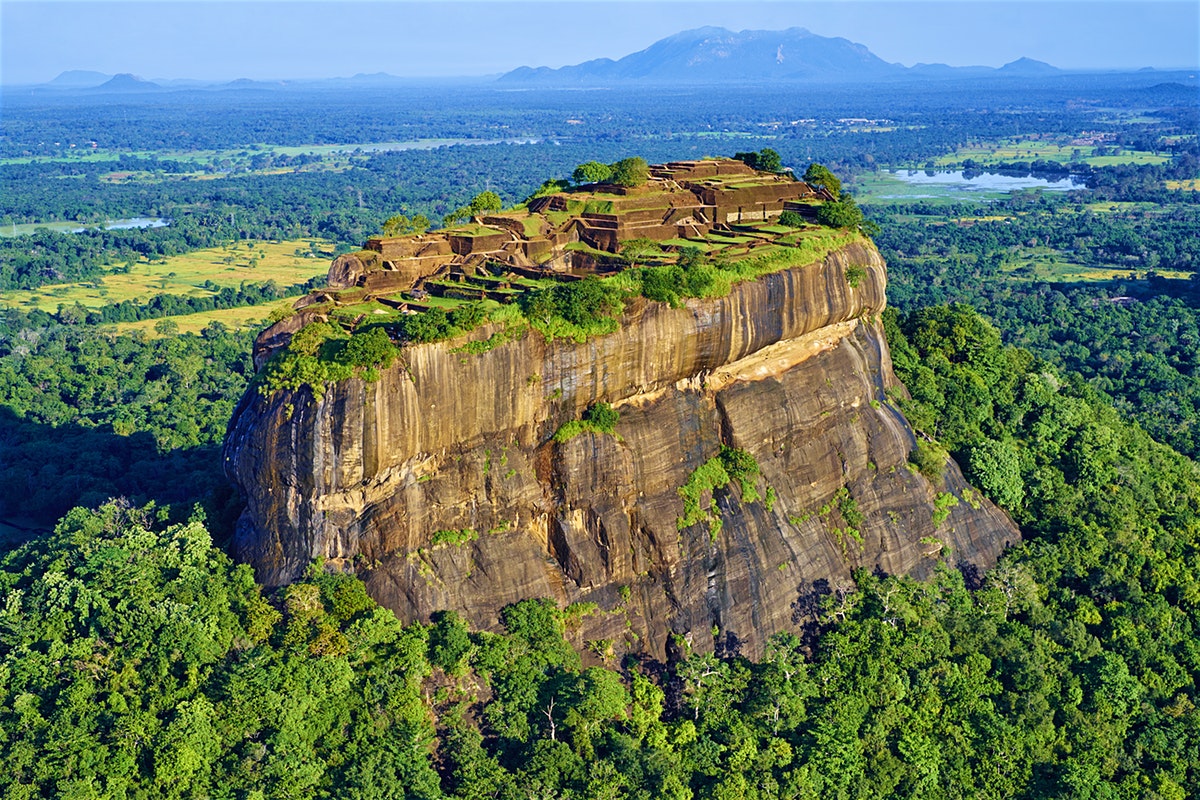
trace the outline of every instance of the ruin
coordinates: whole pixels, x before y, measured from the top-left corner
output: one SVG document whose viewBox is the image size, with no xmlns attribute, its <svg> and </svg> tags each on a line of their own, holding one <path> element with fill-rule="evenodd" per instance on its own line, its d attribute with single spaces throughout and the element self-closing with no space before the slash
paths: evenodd
<svg viewBox="0 0 1200 800">
<path fill-rule="evenodd" d="M 290 338 L 291 333 L 311 321 L 328 319 L 353 329 L 366 318 L 384 323 L 387 318 L 475 301 L 513 302 L 524 292 L 554 282 L 578 280 L 589 275 L 614 273 L 631 265 L 624 248 L 633 240 L 651 241 L 661 254 L 660 264 L 688 246 L 736 259 L 770 244 L 786 243 L 789 229 L 771 227 L 788 209 L 812 220 L 820 203 L 837 199 L 824 189 L 798 180 L 790 173 L 762 172 L 734 159 L 707 159 L 650 165 L 646 182 L 636 188 L 609 184 L 584 185 L 531 199 L 515 209 L 478 215 L 466 223 L 430 232 L 369 239 L 359 251 L 340 256 L 330 265 L 327 287 L 297 300 L 294 315 L 267 330 L 254 351 L 259 366 Z"/>
<path fill-rule="evenodd" d="M 647 239 L 660 243 L 701 239 L 712 231 L 729 231 L 732 224 L 769 221 L 789 209 L 810 217 L 816 201 L 835 199 L 824 190 L 795 179 L 790 173 L 763 173 L 731 158 L 672 162 L 651 167 L 648 182 L 635 188 L 604 184 L 591 185 L 532 199 L 524 210 L 480 215 L 467 224 L 426 234 L 369 238 L 362 251 L 340 257 L 329 270 L 330 289 L 362 288 L 372 295 L 421 288 L 424 282 L 457 275 L 472 276 L 489 266 L 506 267 L 527 275 L 580 275 L 615 268 L 622 243 L 632 239 Z"/>
</svg>

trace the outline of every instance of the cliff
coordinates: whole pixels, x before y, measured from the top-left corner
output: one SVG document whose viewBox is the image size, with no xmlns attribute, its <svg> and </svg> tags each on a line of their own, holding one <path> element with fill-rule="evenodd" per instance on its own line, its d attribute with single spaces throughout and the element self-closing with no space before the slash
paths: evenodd
<svg viewBox="0 0 1200 800">
<path fill-rule="evenodd" d="M 331 386 L 318 401 L 307 388 L 244 397 L 230 425 L 225 450 L 226 470 L 247 500 L 234 548 L 268 586 L 293 580 L 314 557 L 358 572 L 376 599 L 405 618 L 425 619 L 438 609 L 456 609 L 478 627 L 494 628 L 499 607 L 528 596 L 597 604 L 579 623 L 579 639 L 662 658 L 685 641 L 698 650 L 737 648 L 754 657 L 770 633 L 794 628 L 810 616 L 822 595 L 852 586 L 850 574 L 857 566 L 924 577 L 941 557 L 985 568 L 1020 534 L 1004 513 L 970 490 L 952 461 L 933 482 L 907 467 L 915 435 L 888 395 L 899 390 L 877 316 L 885 304 L 885 265 L 872 244 L 859 242 L 830 253 L 822 261 L 739 284 L 723 299 L 689 300 L 680 309 L 638 298 L 628 306 L 618 332 L 586 341 L 546 340 L 534 331 L 478 356 L 456 351 L 462 340 L 405 347 L 402 361 L 370 383 L 355 378 Z M 678 529 L 685 505 L 679 491 L 724 445 L 750 453 L 762 472 L 747 488 L 735 480 L 713 491 L 714 509 L 701 522 Z M 600 400 L 621 412 L 614 434 L 585 433 L 558 444 L 554 431 Z M 855 288 L 845 276 L 852 265 L 866 268 Z"/>
</svg>

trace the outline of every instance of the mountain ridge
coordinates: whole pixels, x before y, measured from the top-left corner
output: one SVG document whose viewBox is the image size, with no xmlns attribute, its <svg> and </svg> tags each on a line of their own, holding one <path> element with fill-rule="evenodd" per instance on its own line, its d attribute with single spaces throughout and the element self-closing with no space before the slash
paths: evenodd
<svg viewBox="0 0 1200 800">
<path fill-rule="evenodd" d="M 522 66 L 499 77 L 498 84 L 567 85 L 646 82 L 699 83 L 743 82 L 767 80 L 785 82 L 843 82 L 913 78 L 998 77 L 1060 74 L 1059 68 L 1024 56 L 1001 67 L 953 67 L 942 64 L 920 64 L 910 67 L 885 61 L 863 45 L 841 37 L 824 37 L 798 26 L 781 31 L 751 30 L 735 31 L 709 26 L 676 33 L 619 59 L 603 58 L 557 68 Z"/>
</svg>

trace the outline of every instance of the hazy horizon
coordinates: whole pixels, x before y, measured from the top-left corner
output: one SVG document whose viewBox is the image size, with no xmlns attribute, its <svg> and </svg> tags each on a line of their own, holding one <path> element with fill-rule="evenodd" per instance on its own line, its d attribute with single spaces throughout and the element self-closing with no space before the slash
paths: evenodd
<svg viewBox="0 0 1200 800">
<path fill-rule="evenodd" d="M 0 83 L 11 86 L 45 83 L 70 70 L 135 74 L 148 80 L 300 80 L 344 77 L 381 72 L 405 78 L 485 77 L 523 66 L 559 67 L 598 58 L 620 58 L 682 31 L 706 26 L 768 30 L 802 27 L 822 36 L 842 37 L 863 45 L 884 60 L 909 66 L 918 63 L 997 67 L 1020 58 L 1032 58 L 1068 70 L 1196 69 L 1200 64 L 1200 4 L 1193 2 L 911 2 L 879 0 L 726 3 L 708 2 L 500 2 L 291 2 L 30 2 L 5 0 L 0 6 Z"/>
</svg>

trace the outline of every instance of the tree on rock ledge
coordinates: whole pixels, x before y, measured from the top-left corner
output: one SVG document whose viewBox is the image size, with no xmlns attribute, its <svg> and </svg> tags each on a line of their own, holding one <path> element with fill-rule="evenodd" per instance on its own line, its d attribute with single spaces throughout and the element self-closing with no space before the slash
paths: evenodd
<svg viewBox="0 0 1200 800">
<path fill-rule="evenodd" d="M 617 161 L 612 166 L 611 182 L 620 186 L 632 188 L 645 184 L 649 177 L 649 166 L 645 159 L 640 157 L 632 157 Z"/>
<path fill-rule="evenodd" d="M 772 148 L 764 148 L 759 152 L 739 152 L 734 155 L 734 159 L 741 161 L 756 170 L 775 173 L 780 173 L 783 169 L 782 160 L 780 154 Z"/>
<path fill-rule="evenodd" d="M 826 167 L 818 163 L 811 163 L 802 179 L 811 185 L 825 188 L 836 198 L 841 197 L 841 184 L 839 179 Z"/>
<path fill-rule="evenodd" d="M 609 180 L 613 173 L 613 168 L 609 165 L 594 161 L 590 161 L 578 165 L 572 174 L 572 181 L 577 184 L 587 184 L 602 183 Z"/>
</svg>

